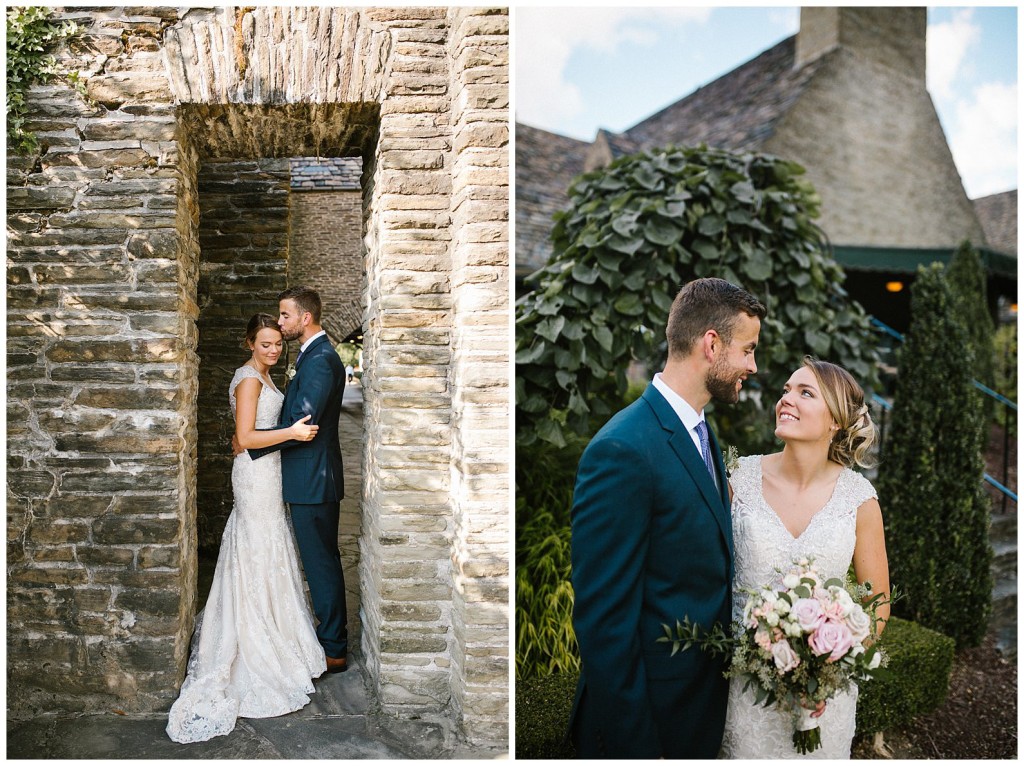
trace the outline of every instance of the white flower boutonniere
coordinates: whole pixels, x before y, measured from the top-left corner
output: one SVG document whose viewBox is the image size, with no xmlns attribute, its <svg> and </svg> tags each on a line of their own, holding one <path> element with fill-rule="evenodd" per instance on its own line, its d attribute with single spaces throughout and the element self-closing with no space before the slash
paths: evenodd
<svg viewBox="0 0 1024 766">
<path fill-rule="evenodd" d="M 295 376 L 296 370 L 294 364 L 290 364 L 286 369 L 286 376 L 289 381 Z"/>
<path fill-rule="evenodd" d="M 738 466 L 739 454 L 735 446 L 729 445 L 723 452 L 723 459 L 726 469 L 727 476 L 730 476 Z"/>
</svg>

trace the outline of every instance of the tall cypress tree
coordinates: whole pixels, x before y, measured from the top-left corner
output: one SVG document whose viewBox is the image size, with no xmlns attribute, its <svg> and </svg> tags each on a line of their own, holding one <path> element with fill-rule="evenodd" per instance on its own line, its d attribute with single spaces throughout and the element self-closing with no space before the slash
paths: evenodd
<svg viewBox="0 0 1024 766">
<path fill-rule="evenodd" d="M 987 306 L 987 281 L 985 269 L 978 252 L 966 239 L 956 251 L 946 271 L 946 277 L 953 294 L 953 305 L 966 326 L 970 342 L 975 352 L 974 378 L 993 389 L 995 381 L 994 369 L 995 357 L 994 339 L 995 327 Z M 984 396 L 986 420 L 992 417 L 994 400 Z"/>
<path fill-rule="evenodd" d="M 878 481 L 879 496 L 885 518 L 891 579 L 907 596 L 894 607 L 894 612 L 953 637 L 959 647 L 977 645 L 985 634 L 991 609 L 992 578 L 990 568 L 992 553 L 988 537 L 991 505 L 981 486 L 983 471 L 983 418 L 980 394 L 973 385 L 973 353 L 964 324 L 952 307 L 953 296 L 939 264 L 920 269 L 911 293 L 911 326 L 898 357 L 898 377 L 890 427 Z"/>
</svg>

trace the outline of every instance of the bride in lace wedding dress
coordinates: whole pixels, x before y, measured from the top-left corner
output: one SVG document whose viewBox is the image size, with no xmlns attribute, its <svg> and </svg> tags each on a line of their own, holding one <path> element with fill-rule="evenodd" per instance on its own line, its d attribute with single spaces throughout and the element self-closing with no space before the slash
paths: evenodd
<svg viewBox="0 0 1024 766">
<path fill-rule="evenodd" d="M 306 705 L 314 688 L 311 680 L 326 671 L 324 652 L 318 641 L 304 591 L 293 534 L 286 517 L 282 497 L 280 455 L 276 453 L 254 463 L 245 450 L 233 460 L 232 483 L 235 505 L 224 530 L 212 587 L 205 609 L 197 616 L 186 680 L 168 716 L 167 735 L 177 743 L 200 742 L 233 731 L 237 717 L 262 718 L 284 715 Z M 284 396 L 268 377 L 269 368 L 278 361 L 284 343 L 274 317 L 259 313 L 250 320 L 246 335 L 247 346 L 253 350 L 253 358 L 236 371 L 229 387 L 229 399 L 236 423 L 236 436 L 243 447 L 266 447 L 290 439 L 308 441 L 314 438 L 319 427 L 305 424 L 308 416 L 286 429 L 271 430 L 277 423 Z"/>
<path fill-rule="evenodd" d="M 734 493 L 732 509 L 735 562 L 733 593 L 733 620 L 740 620 L 747 595 L 742 590 L 763 587 L 800 557 L 813 558 L 823 578 L 845 578 L 852 561 L 858 582 L 871 581 L 875 593 L 889 591 L 888 570 L 881 513 L 876 494 L 869 481 L 851 469 L 856 464 L 862 465 L 875 434 L 861 388 L 847 372 L 836 365 L 807 358 L 803 367 L 792 374 L 776 407 L 776 435 L 786 443 L 782 453 L 742 458 L 729 480 Z M 743 691 L 746 681 L 735 677 L 730 682 L 726 723 L 721 755 L 728 758 L 801 758 L 793 746 L 793 716 L 776 708 L 755 705 L 753 691 Z M 822 747 L 802 757 L 824 759 L 849 758 L 856 722 L 857 690 L 830 699 L 819 717 Z M 879 608 L 879 617 L 888 618 L 888 605 Z"/>
</svg>

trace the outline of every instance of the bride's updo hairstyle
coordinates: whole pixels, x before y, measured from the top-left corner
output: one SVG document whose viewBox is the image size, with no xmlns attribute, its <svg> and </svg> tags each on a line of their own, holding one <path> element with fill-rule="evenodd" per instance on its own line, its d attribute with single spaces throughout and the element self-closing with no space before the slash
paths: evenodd
<svg viewBox="0 0 1024 766">
<path fill-rule="evenodd" d="M 810 368 L 821 388 L 823 398 L 833 419 L 839 427 L 830 443 L 828 458 L 845 467 L 852 468 L 856 465 L 870 467 L 869 451 L 876 438 L 876 430 L 869 413 L 863 390 L 850 373 L 840 366 L 806 356 L 803 364 Z"/>
<path fill-rule="evenodd" d="M 251 317 L 248 323 L 244 339 L 241 345 L 244 348 L 251 350 L 257 335 L 260 330 L 266 328 L 270 328 L 280 333 L 280 329 L 276 318 L 266 313 L 257 313 Z"/>
</svg>

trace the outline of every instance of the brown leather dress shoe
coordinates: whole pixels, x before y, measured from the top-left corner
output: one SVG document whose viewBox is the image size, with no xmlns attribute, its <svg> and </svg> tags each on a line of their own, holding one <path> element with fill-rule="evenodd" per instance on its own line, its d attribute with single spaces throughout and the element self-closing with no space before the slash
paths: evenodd
<svg viewBox="0 0 1024 766">
<path fill-rule="evenodd" d="M 331 673 L 339 673 L 344 672 L 348 669 L 346 657 L 338 658 L 333 658 L 325 655 L 326 663 L 327 667 L 326 672 Z"/>
</svg>

